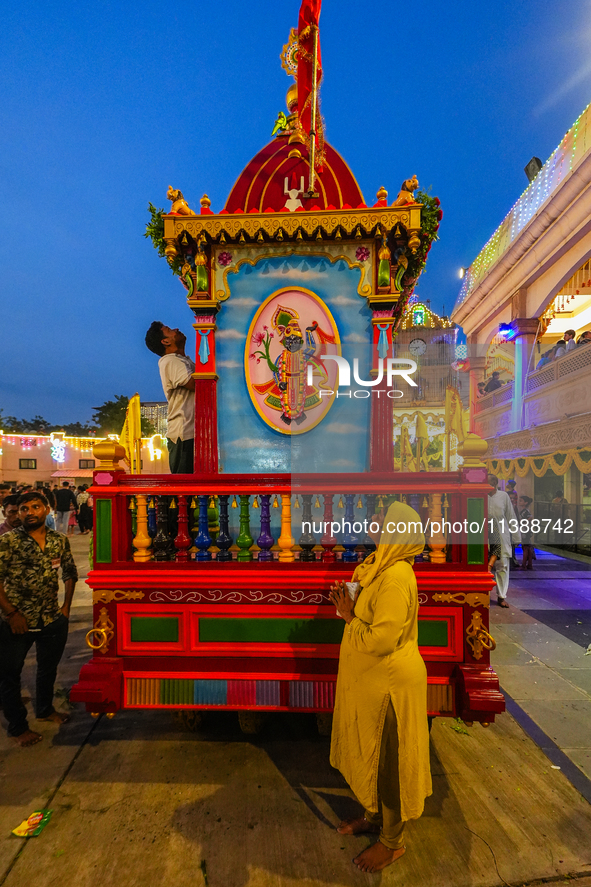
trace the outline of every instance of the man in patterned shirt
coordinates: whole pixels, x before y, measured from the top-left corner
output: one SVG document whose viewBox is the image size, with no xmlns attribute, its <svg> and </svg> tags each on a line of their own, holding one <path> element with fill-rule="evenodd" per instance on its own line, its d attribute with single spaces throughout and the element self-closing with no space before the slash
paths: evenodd
<svg viewBox="0 0 591 887">
<path fill-rule="evenodd" d="M 36 698 L 36 714 L 38 719 L 60 724 L 68 720 L 68 715 L 56 712 L 53 706 L 54 685 L 58 666 L 67 641 L 70 608 L 78 575 L 67 537 L 46 527 L 45 521 L 50 509 L 45 495 L 38 491 L 30 491 L 20 496 L 18 501 L 21 526 L 0 538 L 0 695 L 5 716 L 8 722 L 8 734 L 23 747 L 33 745 L 43 739 L 40 734 L 29 730 L 26 709 L 21 698 L 21 674 L 27 653 L 35 642 L 37 661 Z M 66 598 L 61 609 L 58 603 L 58 571 L 61 566 Z"/>
</svg>

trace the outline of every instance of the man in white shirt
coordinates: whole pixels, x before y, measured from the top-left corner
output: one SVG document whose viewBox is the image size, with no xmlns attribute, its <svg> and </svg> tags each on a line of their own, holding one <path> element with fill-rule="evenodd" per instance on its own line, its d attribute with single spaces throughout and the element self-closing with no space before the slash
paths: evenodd
<svg viewBox="0 0 591 887">
<path fill-rule="evenodd" d="M 498 490 L 498 478 L 494 475 L 488 474 L 488 482 L 494 489 L 489 493 L 488 506 L 488 518 L 494 520 L 497 534 L 488 533 L 500 539 L 500 556 L 495 565 L 495 578 L 497 593 L 497 601 L 499 606 L 507 608 L 509 606 L 506 600 L 509 581 L 510 560 L 512 553 L 512 545 L 520 544 L 521 540 L 516 517 L 509 495 L 505 492 Z"/>
<path fill-rule="evenodd" d="M 168 403 L 167 426 L 167 440 L 171 473 L 193 474 L 194 464 L 195 380 L 193 376 L 195 364 L 185 353 L 186 336 L 178 329 L 171 329 L 158 321 L 154 321 L 146 334 L 145 340 L 148 348 L 160 357 L 159 368 L 164 393 Z"/>
<path fill-rule="evenodd" d="M 575 331 L 571 329 L 572 330 L 567 330 L 564 334 L 564 339 L 566 343 L 566 353 L 568 353 L 575 349 L 576 345 L 575 336 Z"/>
</svg>

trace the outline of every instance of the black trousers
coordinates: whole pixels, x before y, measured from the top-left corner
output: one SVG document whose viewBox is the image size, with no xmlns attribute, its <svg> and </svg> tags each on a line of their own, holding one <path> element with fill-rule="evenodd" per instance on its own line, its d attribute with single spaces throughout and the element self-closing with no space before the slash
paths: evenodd
<svg viewBox="0 0 591 887">
<path fill-rule="evenodd" d="M 38 718 L 48 717 L 54 710 L 53 704 L 54 688 L 58 666 L 66 645 L 69 625 L 68 619 L 61 614 L 53 622 L 38 631 L 29 631 L 23 634 L 13 634 L 8 623 L 3 621 L 0 625 L 0 696 L 5 716 L 8 722 L 8 736 L 17 737 L 28 730 L 27 711 L 21 699 L 21 675 L 27 654 L 34 643 L 36 644 L 37 669 L 35 710 Z"/>
<path fill-rule="evenodd" d="M 194 439 L 182 441 L 179 437 L 175 443 L 167 437 L 167 442 L 169 457 L 169 464 L 171 473 L 178 474 L 194 474 Z"/>
</svg>

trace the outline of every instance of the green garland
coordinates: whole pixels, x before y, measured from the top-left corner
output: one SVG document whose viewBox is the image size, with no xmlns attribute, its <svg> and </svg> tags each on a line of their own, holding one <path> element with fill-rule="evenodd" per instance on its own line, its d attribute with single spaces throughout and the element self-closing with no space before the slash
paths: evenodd
<svg viewBox="0 0 591 887">
<path fill-rule="evenodd" d="M 153 247 L 157 250 L 159 256 L 164 258 L 165 254 L 164 227 L 164 222 L 163 217 L 165 213 L 164 208 L 157 209 L 150 201 L 148 204 L 148 210 L 151 216 L 150 220 L 146 225 L 146 230 L 143 236 L 152 240 Z M 180 276 L 182 261 L 182 257 L 176 256 L 170 264 L 173 275 Z"/>
<path fill-rule="evenodd" d="M 417 191 L 415 197 L 417 202 L 423 204 L 421 215 L 421 224 L 420 245 L 415 253 L 410 255 L 407 271 L 405 276 L 413 280 L 417 280 L 426 265 L 427 255 L 432 245 L 439 237 L 437 232 L 443 213 L 440 207 L 440 202 L 437 197 L 433 197 L 423 191 Z"/>
</svg>

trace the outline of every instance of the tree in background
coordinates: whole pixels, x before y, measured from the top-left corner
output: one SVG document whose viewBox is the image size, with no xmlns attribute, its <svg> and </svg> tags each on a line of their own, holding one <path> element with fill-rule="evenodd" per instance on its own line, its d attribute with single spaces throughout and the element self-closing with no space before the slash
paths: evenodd
<svg viewBox="0 0 591 887">
<path fill-rule="evenodd" d="M 5 415 L 0 408 L 0 429 L 9 434 L 50 434 L 57 431 L 63 431 L 66 435 L 74 437 L 101 437 L 112 433 L 119 434 L 122 430 L 129 398 L 120 395 L 115 397 L 115 401 L 107 401 L 99 407 L 93 407 L 94 412 L 93 419 L 94 424 L 77 422 L 62 424 L 55 424 L 38 415 L 31 419 L 20 419 L 14 416 Z M 150 421 L 142 416 L 141 425 L 142 435 L 149 438 L 156 433 L 156 429 Z"/>
<path fill-rule="evenodd" d="M 93 421 L 98 427 L 99 433 L 105 436 L 109 434 L 120 434 L 123 427 L 126 412 L 129 402 L 129 398 L 123 395 L 115 395 L 115 399 L 105 401 L 101 406 L 93 407 Z M 141 417 L 141 431 L 143 437 L 150 437 L 157 432 L 154 426 L 147 418 Z"/>
</svg>

